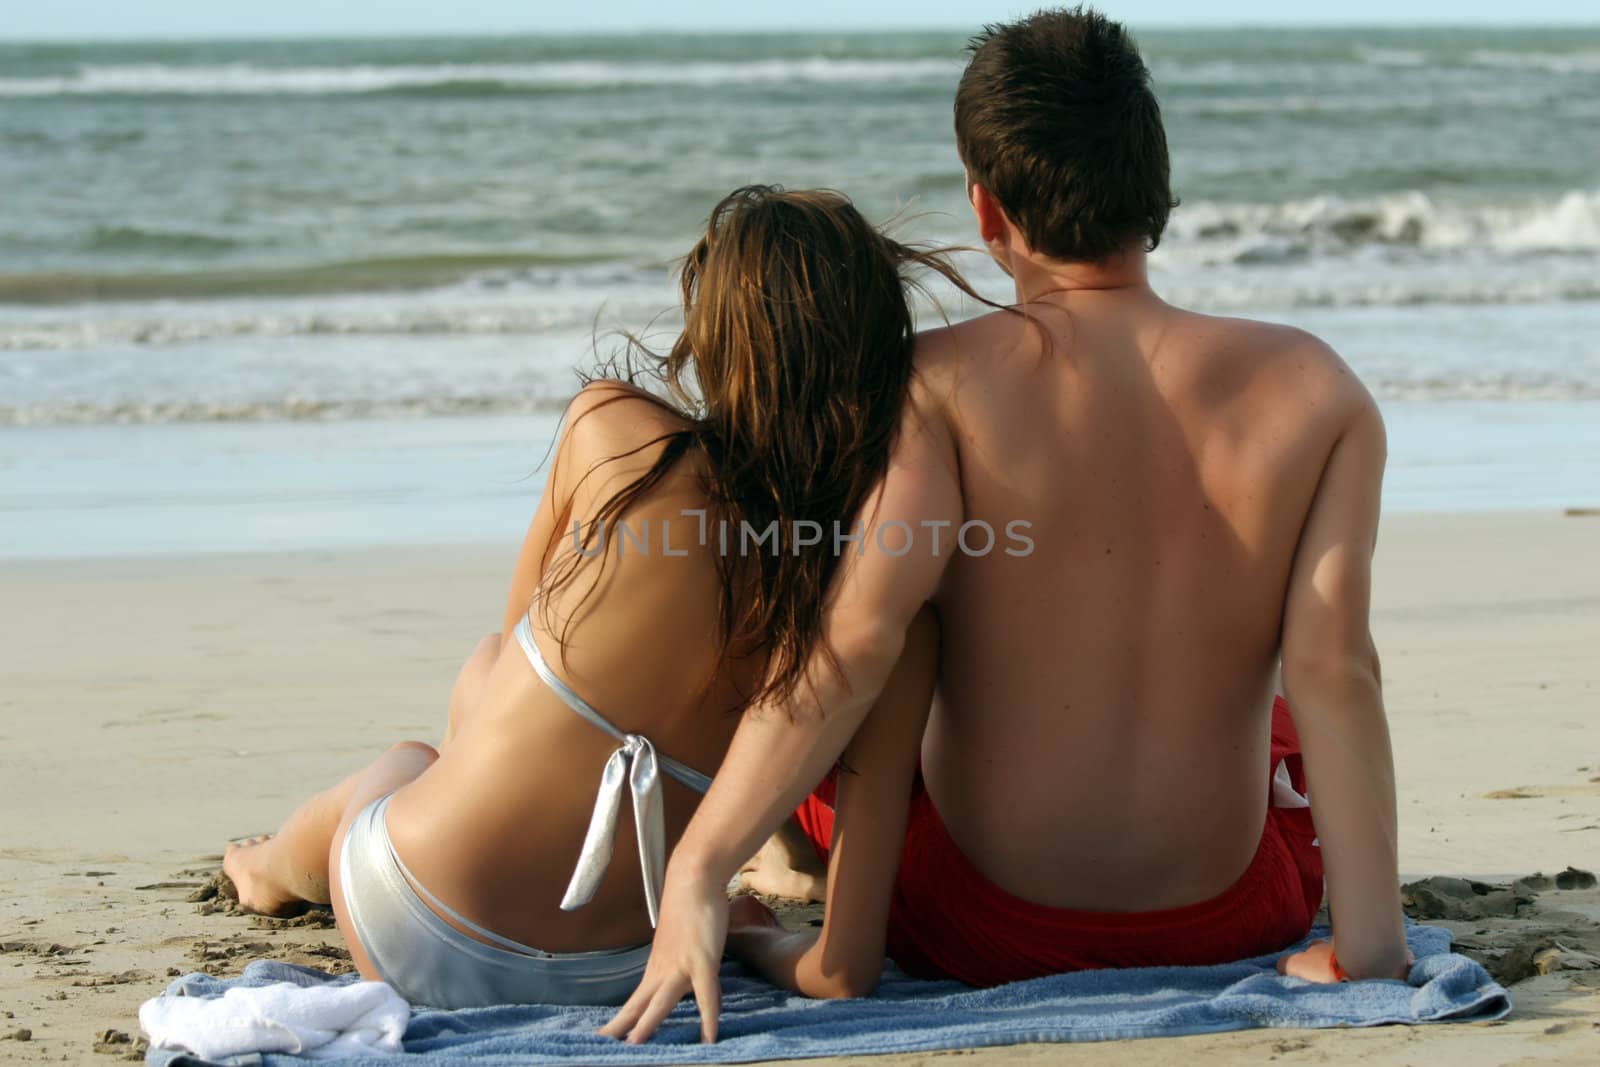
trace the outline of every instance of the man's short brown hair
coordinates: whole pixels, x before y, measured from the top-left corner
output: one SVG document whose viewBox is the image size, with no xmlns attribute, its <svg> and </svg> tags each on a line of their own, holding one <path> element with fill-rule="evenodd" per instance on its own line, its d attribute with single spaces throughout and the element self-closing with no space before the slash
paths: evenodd
<svg viewBox="0 0 1600 1067">
<path fill-rule="evenodd" d="M 1034 251 L 1061 260 L 1099 262 L 1141 239 L 1154 250 L 1176 203 L 1171 194 L 1169 155 L 1160 111 L 1137 47 L 1122 25 L 1082 6 L 1039 12 L 1014 23 L 989 26 L 969 43 L 972 55 L 955 97 L 955 138 L 971 184 L 979 184 L 994 195 Z"/>
</svg>

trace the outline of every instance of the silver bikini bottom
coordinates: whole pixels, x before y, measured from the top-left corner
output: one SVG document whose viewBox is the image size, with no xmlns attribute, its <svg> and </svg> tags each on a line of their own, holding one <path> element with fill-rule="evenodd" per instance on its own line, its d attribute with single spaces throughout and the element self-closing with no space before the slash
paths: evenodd
<svg viewBox="0 0 1600 1067">
<path fill-rule="evenodd" d="M 368 805 L 354 820 L 341 851 L 340 870 L 347 911 L 356 935 L 379 974 L 409 1002 L 444 1008 L 514 1003 L 609 1005 L 622 1004 L 639 984 L 651 945 L 582 953 L 551 954 L 523 945 L 475 924 L 448 907 L 411 875 L 392 847 L 384 817 L 388 796 Z M 561 907 L 571 912 L 591 900 L 608 868 L 624 798 L 631 799 L 639 848 L 646 908 L 652 927 L 656 924 L 666 858 L 661 777 L 663 773 L 704 795 L 711 778 L 657 751 L 647 738 L 619 730 L 552 671 L 536 644 L 526 615 L 513 633 L 536 673 L 572 711 L 619 743 L 604 769 L 587 833 Z M 482 939 L 467 936 L 440 917 L 446 916 Z"/>
<path fill-rule="evenodd" d="M 617 1005 L 623 1003 L 638 984 L 649 956 L 650 944 L 615 950 L 557 954 L 549 953 L 503 938 L 465 919 L 432 896 L 407 871 L 392 846 L 385 820 L 388 795 L 363 808 L 351 825 L 340 854 L 340 872 L 346 910 L 355 935 L 381 977 L 410 1003 L 448 1009 L 505 1004 Z M 444 921 L 443 913 L 486 939 L 479 942 Z M 417 890 L 431 898 L 425 903 Z"/>
</svg>

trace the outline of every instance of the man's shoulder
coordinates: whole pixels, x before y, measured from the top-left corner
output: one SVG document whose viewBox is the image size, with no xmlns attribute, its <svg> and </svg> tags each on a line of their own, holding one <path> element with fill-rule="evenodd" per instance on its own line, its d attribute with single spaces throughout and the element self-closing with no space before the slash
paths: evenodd
<svg viewBox="0 0 1600 1067">
<path fill-rule="evenodd" d="M 963 363 L 969 363 L 977 356 L 1011 351 L 1026 341 L 1027 319 L 1022 315 L 1012 310 L 997 310 L 970 319 L 919 332 L 916 337 L 915 358 L 918 371 L 924 374 L 947 371 Z"/>
<path fill-rule="evenodd" d="M 1338 358 L 1330 346 L 1308 331 L 1296 326 L 1247 318 L 1213 315 L 1190 311 L 1178 311 L 1177 315 L 1186 330 L 1210 343 L 1237 349 L 1245 348 L 1263 354 L 1297 355 L 1302 358 Z"/>
<path fill-rule="evenodd" d="M 1251 377 L 1270 386 L 1290 389 L 1307 401 L 1323 400 L 1337 407 L 1370 403 L 1370 394 L 1347 362 L 1325 341 L 1301 327 L 1258 320 L 1183 312 L 1183 329 L 1191 344 L 1209 351 Z"/>
</svg>

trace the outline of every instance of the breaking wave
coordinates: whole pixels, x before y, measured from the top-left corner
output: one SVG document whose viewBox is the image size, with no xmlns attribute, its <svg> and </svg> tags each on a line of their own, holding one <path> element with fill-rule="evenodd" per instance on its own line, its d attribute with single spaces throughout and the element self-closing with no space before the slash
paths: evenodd
<svg viewBox="0 0 1600 1067">
<path fill-rule="evenodd" d="M 1223 258 L 1235 263 L 1271 262 L 1346 251 L 1365 246 L 1405 247 L 1426 251 L 1482 250 L 1499 253 L 1600 253 L 1600 191 L 1572 190 L 1556 198 L 1499 203 L 1441 203 L 1418 191 L 1351 200 L 1330 196 L 1268 204 L 1186 203 L 1173 217 L 1171 231 L 1178 238 L 1224 248 Z"/>
<path fill-rule="evenodd" d="M 467 63 L 278 67 L 244 63 L 201 66 L 149 64 L 87 65 L 70 75 L 0 78 L 0 97 L 110 96 L 336 95 L 393 92 L 451 95 L 577 91 L 646 86 L 714 87 L 728 85 L 926 82 L 953 82 L 962 69 L 958 58 L 844 59 L 819 56 L 738 61 L 701 60 L 675 63 L 592 60 L 558 60 L 515 64 Z"/>
</svg>

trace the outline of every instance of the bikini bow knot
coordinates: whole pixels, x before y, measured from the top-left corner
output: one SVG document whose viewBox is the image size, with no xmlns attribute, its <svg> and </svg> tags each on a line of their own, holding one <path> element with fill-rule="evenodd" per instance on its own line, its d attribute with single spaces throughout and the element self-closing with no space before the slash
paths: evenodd
<svg viewBox="0 0 1600 1067">
<path fill-rule="evenodd" d="M 611 862 L 624 791 L 631 795 L 647 909 L 652 929 L 657 925 L 665 864 L 665 841 L 661 775 L 656 750 L 647 738 L 634 734 L 624 734 L 621 745 L 610 756 L 602 773 L 595 805 L 573 876 L 559 907 L 571 912 L 592 900 Z"/>
<path fill-rule="evenodd" d="M 631 793 L 648 914 L 653 929 L 657 925 L 665 868 L 665 844 L 662 772 L 703 796 L 712 784 L 708 776 L 667 756 L 659 756 L 648 738 L 619 730 L 584 700 L 551 669 L 534 641 L 529 616 L 523 615 L 513 633 L 537 675 L 577 715 L 617 741 L 619 746 L 609 757 L 601 777 L 597 800 L 572 879 L 560 906 L 570 912 L 589 902 L 597 891 L 611 860 L 624 789 Z"/>
</svg>

